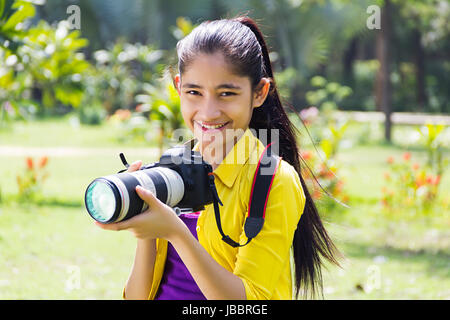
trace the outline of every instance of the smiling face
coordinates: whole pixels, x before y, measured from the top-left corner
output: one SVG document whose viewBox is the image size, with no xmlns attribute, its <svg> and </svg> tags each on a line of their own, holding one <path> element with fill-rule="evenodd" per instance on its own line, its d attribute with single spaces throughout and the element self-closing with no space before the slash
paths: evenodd
<svg viewBox="0 0 450 320">
<path fill-rule="evenodd" d="M 180 99 L 182 115 L 186 124 L 200 143 L 200 150 L 208 162 L 214 166 L 218 164 L 233 146 L 235 142 L 244 132 L 248 127 L 252 116 L 253 108 L 262 105 L 267 95 L 270 84 L 269 80 L 265 78 L 262 79 L 256 90 L 252 90 L 250 78 L 234 74 L 228 63 L 220 52 L 212 54 L 199 54 L 194 60 L 190 62 L 183 74 L 175 77 L 175 84 L 180 95 Z M 205 147 L 210 151 L 208 155 L 204 155 Z"/>
</svg>

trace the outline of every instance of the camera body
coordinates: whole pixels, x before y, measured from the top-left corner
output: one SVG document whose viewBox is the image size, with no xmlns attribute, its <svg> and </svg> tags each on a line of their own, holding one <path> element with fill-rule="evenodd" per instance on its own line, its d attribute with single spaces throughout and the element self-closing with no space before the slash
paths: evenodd
<svg viewBox="0 0 450 320">
<path fill-rule="evenodd" d="M 181 177 L 184 183 L 184 196 L 176 206 L 181 209 L 192 209 L 192 211 L 199 211 L 204 209 L 204 206 L 213 202 L 213 195 L 210 189 L 210 174 L 213 171 L 211 165 L 204 161 L 201 155 L 198 151 L 193 151 L 183 146 L 176 146 L 169 149 L 161 155 L 159 162 L 143 166 L 142 170 L 158 167 L 164 167 L 172 170 L 178 173 Z"/>
<path fill-rule="evenodd" d="M 172 207 L 177 207 L 179 211 L 198 211 L 203 210 L 205 205 L 212 203 L 217 195 L 215 188 L 211 165 L 204 161 L 200 153 L 192 150 L 188 146 L 181 145 L 169 149 L 163 153 L 158 162 L 145 165 L 135 172 L 120 172 L 116 174 L 98 178 L 91 182 L 85 192 L 85 204 L 88 212 L 92 218 L 102 223 L 111 223 L 126 220 L 146 210 L 148 206 L 137 194 L 135 189 L 138 184 L 154 193 L 159 200 Z M 127 162 L 122 158 L 123 163 Z"/>
</svg>

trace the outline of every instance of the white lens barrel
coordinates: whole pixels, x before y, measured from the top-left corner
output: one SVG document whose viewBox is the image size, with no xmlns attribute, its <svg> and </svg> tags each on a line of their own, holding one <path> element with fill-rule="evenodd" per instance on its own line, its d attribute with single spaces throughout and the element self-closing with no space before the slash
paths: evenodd
<svg viewBox="0 0 450 320">
<path fill-rule="evenodd" d="M 155 167 L 147 169 L 134 171 L 135 172 L 125 172 L 113 175 L 105 176 L 101 178 L 110 182 L 113 189 L 117 189 L 114 192 L 115 201 L 114 220 L 112 216 L 108 222 L 118 222 L 133 216 L 144 211 L 148 208 L 148 204 L 144 200 L 140 208 L 140 199 L 133 189 L 137 184 L 150 191 L 159 199 L 164 202 L 169 206 L 173 208 L 183 199 L 185 189 L 183 180 L 180 174 L 173 170 L 166 167 Z M 120 199 L 120 208 L 119 203 L 118 196 Z"/>
<path fill-rule="evenodd" d="M 105 176 L 104 178 L 114 183 L 118 189 L 120 194 L 121 200 L 121 204 L 122 204 L 119 215 L 115 222 L 118 222 L 124 219 L 127 213 L 128 213 L 130 200 L 128 192 L 126 187 L 124 183 L 116 176 L 118 175 L 108 175 L 110 176 Z"/>
<path fill-rule="evenodd" d="M 175 171 L 165 167 L 156 168 L 163 178 L 166 184 L 167 188 L 167 199 L 166 204 L 171 207 L 173 207 L 181 201 L 184 195 L 184 183 L 182 177 Z"/>
</svg>

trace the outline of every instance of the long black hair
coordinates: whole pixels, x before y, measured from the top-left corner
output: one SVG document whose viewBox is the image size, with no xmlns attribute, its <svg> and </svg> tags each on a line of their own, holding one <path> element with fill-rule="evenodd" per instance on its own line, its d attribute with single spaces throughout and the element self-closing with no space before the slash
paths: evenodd
<svg viewBox="0 0 450 320">
<path fill-rule="evenodd" d="M 301 158 L 296 140 L 295 127 L 287 116 L 282 104 L 276 87 L 268 51 L 263 35 L 254 20 L 246 16 L 241 16 L 233 19 L 225 19 L 203 22 L 188 35 L 177 43 L 178 65 L 178 71 L 182 75 L 191 61 L 200 53 L 212 54 L 220 51 L 233 69 L 234 74 L 249 77 L 252 84 L 252 90 L 256 90 L 261 79 L 265 77 L 270 79 L 271 85 L 268 96 L 262 106 L 254 108 L 249 127 L 258 133 L 260 129 L 266 129 L 270 133 L 272 129 L 277 129 L 279 134 L 278 141 L 279 156 L 294 167 L 300 178 L 306 200 L 305 207 L 294 235 L 293 244 L 295 267 L 296 296 L 300 291 L 303 297 L 315 297 L 318 292 L 323 294 L 321 269 L 323 264 L 323 258 L 334 264 L 339 265 L 338 258 L 340 254 L 328 235 L 306 185 L 301 173 Z"/>
</svg>

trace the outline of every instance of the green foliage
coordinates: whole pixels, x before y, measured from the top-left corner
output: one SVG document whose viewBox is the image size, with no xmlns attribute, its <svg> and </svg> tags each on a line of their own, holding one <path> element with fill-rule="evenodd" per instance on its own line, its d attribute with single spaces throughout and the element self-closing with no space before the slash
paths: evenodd
<svg viewBox="0 0 450 320">
<path fill-rule="evenodd" d="M 401 213 L 406 211 L 414 216 L 431 214 L 433 209 L 439 208 L 441 210 L 446 210 L 444 203 L 439 203 L 438 198 L 438 193 L 441 180 L 441 175 L 430 172 L 430 168 L 426 166 L 421 167 L 417 162 L 411 164 L 411 154 L 407 152 L 403 154 L 403 161 L 395 161 L 393 157 L 390 157 L 386 160 L 390 170 L 384 173 L 386 184 L 382 189 L 383 196 L 381 200 L 386 213 L 393 219 L 405 217 Z"/>
<path fill-rule="evenodd" d="M 128 144 L 131 142 L 142 141 L 148 143 L 154 142 L 153 131 L 154 129 L 148 118 L 143 115 L 142 112 L 136 112 L 132 113 L 129 109 L 118 109 L 115 113 L 108 118 L 108 123 L 114 125 L 117 129 L 117 141 Z M 139 105 L 138 108 L 139 111 Z"/>
<path fill-rule="evenodd" d="M 306 92 L 306 100 L 313 106 L 309 108 L 305 109 L 300 112 L 300 116 L 306 124 L 310 127 L 314 142 L 319 143 L 324 153 L 326 158 L 333 158 L 337 152 L 338 148 L 342 141 L 344 134 L 348 127 L 348 120 L 344 118 L 337 118 L 336 112 L 338 105 L 346 98 L 352 94 L 352 89 L 346 86 L 342 86 L 336 82 L 330 82 L 321 76 L 313 76 L 310 81 L 312 87 L 317 89 Z"/>
<path fill-rule="evenodd" d="M 443 148 L 444 148 L 443 132 L 445 127 L 443 124 L 435 124 L 427 123 L 418 130 L 422 137 L 423 143 L 427 151 L 427 166 L 436 174 L 441 177 L 444 172 L 444 169 L 446 169 L 448 164 L 448 159 L 444 158 Z"/>
<path fill-rule="evenodd" d="M 337 118 L 335 112 L 338 108 L 338 104 L 352 93 L 351 87 L 343 86 L 336 82 L 330 82 L 321 76 L 313 76 L 310 81 L 311 86 L 316 89 L 306 92 L 306 100 L 313 106 L 302 110 L 300 116 L 308 131 L 312 135 L 314 149 L 321 155 L 319 156 L 309 151 L 305 151 L 302 155 L 311 171 L 304 169 L 303 174 L 312 193 L 313 198 L 319 200 L 322 205 L 326 208 L 324 211 L 333 211 L 337 204 L 335 199 L 346 202 L 350 199 L 343 189 L 344 180 L 340 175 L 340 164 L 337 160 L 337 154 L 344 140 L 344 135 L 347 130 L 350 122 L 344 118 Z M 320 190 L 323 189 L 332 197 L 330 197 Z"/>
<path fill-rule="evenodd" d="M 93 69 L 83 75 L 83 81 L 86 85 L 85 97 L 82 108 L 80 110 L 80 119 L 84 124 L 86 119 L 90 123 L 94 122 L 87 119 L 82 115 L 90 114 L 97 115 L 95 118 L 104 118 L 106 114 L 113 115 L 117 110 L 124 109 L 132 110 L 135 106 L 134 96 L 142 91 L 144 84 L 153 82 L 160 76 L 163 64 L 164 52 L 153 47 L 137 43 L 135 44 L 127 43 L 123 40 L 119 40 L 106 50 L 97 50 L 93 55 L 95 63 Z M 100 107 L 106 111 L 104 115 L 99 114 Z"/>
<path fill-rule="evenodd" d="M 289 67 L 280 72 L 275 72 L 275 78 L 277 82 L 277 88 L 279 93 L 282 98 L 288 100 L 286 101 L 291 101 L 292 97 L 291 93 L 294 89 L 296 85 L 300 83 L 299 73 L 295 68 Z"/>
<path fill-rule="evenodd" d="M 26 116 L 26 112 L 22 107 L 33 105 L 35 106 L 33 102 L 22 95 L 31 84 L 31 80 L 26 74 L 17 71 L 25 69 L 21 63 L 21 57 L 16 54 L 19 46 L 23 44 L 23 39 L 27 34 L 25 27 L 25 21 L 36 13 L 34 7 L 31 3 L 24 1 L 0 0 L 0 129 L 5 126 L 17 117 L 22 118 Z"/>
<path fill-rule="evenodd" d="M 350 123 L 346 120 L 342 120 L 338 121 L 314 107 L 310 107 L 301 111 L 300 116 L 308 131 L 312 133 L 313 143 L 313 147 L 316 152 L 308 150 L 302 151 L 301 156 L 306 165 L 303 169 L 302 174 L 312 194 L 313 199 L 320 200 L 320 203 L 326 208 L 325 212 L 331 211 L 336 207 L 337 203 L 333 198 L 346 203 L 349 199 L 343 188 L 344 184 L 344 179 L 340 174 L 341 165 L 337 159 L 337 155 L 344 138 L 344 135 Z M 317 77 L 314 81 L 323 83 L 321 78 Z M 306 143 L 301 143 L 301 145 L 306 145 Z"/>
<path fill-rule="evenodd" d="M 82 74 L 90 68 L 90 64 L 85 59 L 84 55 L 78 51 L 88 44 L 87 40 L 80 37 L 80 33 L 78 30 L 70 31 L 69 27 L 65 21 L 59 23 L 56 28 L 51 27 L 47 22 L 40 21 L 37 26 L 29 29 L 26 44 L 19 49 L 19 53 L 25 62 L 24 69 L 31 75 L 34 87 L 42 91 L 42 104 L 44 108 L 51 108 L 55 107 L 57 101 L 73 107 L 79 107 L 83 97 L 84 88 L 82 82 Z"/>
<path fill-rule="evenodd" d="M 328 82 L 324 77 L 320 76 L 313 76 L 310 81 L 312 86 L 318 89 L 309 91 L 306 94 L 306 98 L 309 103 L 328 113 L 338 109 L 338 104 L 342 102 L 344 99 L 352 94 L 352 89 L 347 86 L 343 86 L 336 82 Z"/>
<path fill-rule="evenodd" d="M 179 96 L 169 76 L 167 75 L 156 86 L 148 85 L 145 86 L 145 93 L 136 96 L 136 101 L 140 104 L 137 108 L 138 111 L 148 113 L 150 120 L 158 122 L 160 133 L 158 141 L 159 141 L 160 153 L 164 150 L 164 137 L 172 138 L 175 130 L 183 127 L 184 121 L 181 113 L 180 100 Z"/>
<path fill-rule="evenodd" d="M 344 137 L 344 134 L 348 128 L 349 122 L 346 120 L 343 121 L 330 121 L 325 129 L 323 138 L 320 142 L 320 146 L 324 153 L 327 159 L 333 159 L 336 155 L 342 141 Z"/>
<path fill-rule="evenodd" d="M 375 109 L 374 87 L 377 71 L 379 68 L 379 64 L 378 60 L 373 59 L 371 60 L 356 60 L 353 65 L 351 79 L 347 83 L 352 89 L 353 94 L 345 99 L 345 103 L 340 106 L 340 110 L 353 110 L 374 111 Z"/>
<path fill-rule="evenodd" d="M 170 28 L 174 37 L 178 40 L 182 39 L 183 38 L 189 34 L 197 25 L 192 24 L 191 20 L 189 18 L 183 17 L 178 17 L 176 20 L 176 26 Z"/>
<path fill-rule="evenodd" d="M 445 212 L 448 208 L 448 199 L 439 199 L 439 190 L 442 189 L 441 182 L 443 176 L 448 166 L 448 159 L 445 158 L 443 133 L 446 126 L 440 124 L 433 124 L 429 123 L 416 130 L 420 133 L 421 139 L 420 141 L 425 148 L 426 152 L 426 163 L 421 166 L 418 162 L 410 163 L 411 155 L 409 152 L 404 153 L 402 162 L 396 162 L 392 156 L 388 158 L 389 171 L 385 172 L 385 177 L 386 185 L 382 190 L 383 196 L 381 200 L 386 213 L 395 218 L 400 212 L 404 211 L 413 213 L 413 216 L 434 214 L 436 210 L 441 210 Z"/>
<path fill-rule="evenodd" d="M 334 159 L 327 156 L 323 158 L 313 151 L 306 150 L 301 152 L 301 157 L 305 164 L 302 170 L 302 175 L 305 181 L 313 199 L 320 201 L 321 206 L 325 207 L 324 214 L 326 214 L 336 208 L 337 204 L 336 200 L 346 202 L 350 199 L 344 188 L 345 180 L 340 173 L 340 164 Z"/>
<path fill-rule="evenodd" d="M 41 21 L 35 26 L 30 27 L 29 19 L 34 17 L 35 9 L 32 3 L 25 1 L 7 1 L 1 0 L 0 6 L 0 126 L 8 120 L 19 118 L 24 119 L 35 113 L 45 114 L 46 110 L 56 108 L 59 103 L 77 108 L 83 99 L 84 91 L 82 76 L 90 67 L 83 54 L 78 51 L 88 45 L 88 41 L 80 37 L 80 31 L 70 31 L 66 21 L 60 22 L 56 27 L 50 26 L 46 21 Z M 34 100 L 36 92 L 40 97 L 38 101 Z"/>
<path fill-rule="evenodd" d="M 22 39 L 27 35 L 24 24 L 25 21 L 35 15 L 35 8 L 29 1 L 0 0 L 0 47 L 8 48 L 10 50 L 14 52 L 20 44 Z"/>
<path fill-rule="evenodd" d="M 101 124 L 104 119 L 106 118 L 107 114 L 106 110 L 104 109 L 102 104 L 98 101 L 93 100 L 95 101 L 88 103 L 90 104 L 82 104 L 78 110 L 78 116 L 79 120 L 82 124 L 93 125 L 97 125 Z"/>
</svg>

